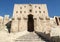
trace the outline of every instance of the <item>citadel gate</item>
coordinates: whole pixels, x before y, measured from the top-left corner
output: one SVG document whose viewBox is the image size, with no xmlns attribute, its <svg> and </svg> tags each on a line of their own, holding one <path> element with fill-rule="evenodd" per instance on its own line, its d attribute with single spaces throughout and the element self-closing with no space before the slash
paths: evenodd
<svg viewBox="0 0 60 42">
<path fill-rule="evenodd" d="M 33 15 L 29 14 L 28 17 L 28 25 L 26 26 L 28 26 L 27 30 L 30 32 L 33 32 L 34 30 L 34 24 Z"/>
</svg>

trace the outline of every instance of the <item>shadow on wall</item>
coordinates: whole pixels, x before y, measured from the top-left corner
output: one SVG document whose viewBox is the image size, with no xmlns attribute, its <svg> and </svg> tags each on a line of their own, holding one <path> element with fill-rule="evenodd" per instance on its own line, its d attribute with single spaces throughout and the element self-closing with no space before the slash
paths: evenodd
<svg viewBox="0 0 60 42">
<path fill-rule="evenodd" d="M 10 21 L 6 24 L 9 34 L 11 31 L 11 25 L 12 21 Z"/>
<path fill-rule="evenodd" d="M 40 38 L 47 42 L 60 42 L 60 37 L 58 36 L 50 37 L 50 34 L 47 34 L 39 32 L 35 32 Z"/>
</svg>

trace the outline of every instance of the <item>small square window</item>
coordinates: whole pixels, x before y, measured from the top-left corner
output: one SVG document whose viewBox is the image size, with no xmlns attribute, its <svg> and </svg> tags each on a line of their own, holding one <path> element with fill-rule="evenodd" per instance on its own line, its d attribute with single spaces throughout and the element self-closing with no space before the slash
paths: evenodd
<svg viewBox="0 0 60 42">
<path fill-rule="evenodd" d="M 19 12 L 22 13 L 22 11 Z"/>
<path fill-rule="evenodd" d="M 15 12 L 18 13 L 18 11 Z"/>
<path fill-rule="evenodd" d="M 26 11 L 23 12 L 26 13 Z"/>
<path fill-rule="evenodd" d="M 22 7 L 19 8 L 22 9 Z"/>
<path fill-rule="evenodd" d="M 42 12 L 45 13 L 45 11 Z"/>
<path fill-rule="evenodd" d="M 38 12 L 41 13 L 41 11 Z"/>
<path fill-rule="evenodd" d="M 40 6 L 39 9 L 41 9 Z"/>
</svg>

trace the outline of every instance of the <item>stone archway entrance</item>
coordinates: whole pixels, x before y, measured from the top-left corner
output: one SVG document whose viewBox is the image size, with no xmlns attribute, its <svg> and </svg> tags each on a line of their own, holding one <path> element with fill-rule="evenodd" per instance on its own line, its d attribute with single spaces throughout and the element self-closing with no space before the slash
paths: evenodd
<svg viewBox="0 0 60 42">
<path fill-rule="evenodd" d="M 29 14 L 28 17 L 28 26 L 27 30 L 30 32 L 33 32 L 34 30 L 34 24 L 33 15 Z"/>
</svg>

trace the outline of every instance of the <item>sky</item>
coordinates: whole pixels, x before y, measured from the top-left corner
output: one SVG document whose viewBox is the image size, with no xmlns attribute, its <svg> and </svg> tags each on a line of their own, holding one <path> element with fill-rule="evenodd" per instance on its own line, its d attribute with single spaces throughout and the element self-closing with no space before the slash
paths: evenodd
<svg viewBox="0 0 60 42">
<path fill-rule="evenodd" d="M 48 12 L 49 16 L 52 17 L 56 16 L 60 16 L 60 0 L 0 0 L 0 16 L 3 16 L 7 14 L 8 16 L 9 14 L 11 18 L 13 14 L 14 4 L 47 4 Z"/>
</svg>

